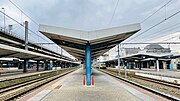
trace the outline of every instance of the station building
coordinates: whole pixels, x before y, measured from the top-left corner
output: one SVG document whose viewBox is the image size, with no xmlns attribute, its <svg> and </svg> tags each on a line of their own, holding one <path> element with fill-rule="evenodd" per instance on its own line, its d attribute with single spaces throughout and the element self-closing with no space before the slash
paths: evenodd
<svg viewBox="0 0 180 101">
<path fill-rule="evenodd" d="M 165 48 L 158 44 L 150 44 L 141 49 L 139 47 L 137 48 L 125 48 L 121 49 L 120 56 L 120 61 L 121 59 L 120 65 L 124 65 L 123 64 L 129 69 L 148 69 L 152 69 L 157 70 L 162 69 L 166 70 L 165 69 L 175 70 L 180 69 L 180 61 L 179 56 L 177 56 L 175 57 L 171 52 L 170 48 Z M 108 67 L 112 67 L 117 68 L 118 62 L 118 58 L 117 54 L 114 58 L 114 59 L 107 60 L 108 55 L 105 55 L 100 58 L 99 63 L 106 63 L 107 68 Z M 121 67 L 122 69 L 122 66 Z"/>
</svg>

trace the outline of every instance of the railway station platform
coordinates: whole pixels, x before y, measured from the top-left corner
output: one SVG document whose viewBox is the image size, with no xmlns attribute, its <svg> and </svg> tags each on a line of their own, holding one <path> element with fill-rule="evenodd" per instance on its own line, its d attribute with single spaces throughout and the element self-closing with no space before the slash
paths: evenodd
<svg viewBox="0 0 180 101">
<path fill-rule="evenodd" d="M 180 71 L 173 71 L 165 70 L 161 70 L 157 72 L 156 70 L 145 69 L 139 70 L 128 69 L 128 71 L 134 71 L 136 75 L 147 77 L 157 79 L 166 81 L 171 82 L 177 83 L 180 84 Z"/>
<path fill-rule="evenodd" d="M 95 85 L 90 87 L 88 86 L 83 86 L 83 69 L 81 68 L 68 75 L 62 79 L 56 82 L 44 89 L 39 91 L 38 93 L 34 94 L 29 98 L 25 100 L 30 101 L 144 101 L 142 100 L 151 101 L 155 101 L 158 99 L 162 100 L 163 101 L 163 98 L 141 89 L 142 90 L 133 87 L 129 85 L 119 81 L 118 80 L 114 78 L 95 69 L 92 69 L 92 74 L 94 77 L 95 81 Z"/>
<path fill-rule="evenodd" d="M 158 71 L 154 69 L 148 69 L 142 68 L 141 70 L 137 69 L 126 69 L 128 70 L 126 71 L 135 72 L 135 75 L 137 75 L 150 78 L 162 80 L 170 82 L 172 82 L 180 84 L 180 71 L 176 71 L 162 70 L 162 69 L 159 71 Z M 112 70 L 117 72 L 119 71 L 115 68 L 109 68 L 107 69 Z M 124 69 L 120 69 L 123 71 L 124 71 Z"/>
<path fill-rule="evenodd" d="M 161 68 L 161 70 L 157 72 L 157 70 L 153 69 L 155 70 L 149 69 L 142 69 L 140 70 L 128 69 L 130 71 L 135 71 L 136 73 L 140 73 L 152 75 L 161 76 L 175 78 L 179 78 L 180 80 L 180 71 L 176 71 L 162 70 Z"/>
</svg>

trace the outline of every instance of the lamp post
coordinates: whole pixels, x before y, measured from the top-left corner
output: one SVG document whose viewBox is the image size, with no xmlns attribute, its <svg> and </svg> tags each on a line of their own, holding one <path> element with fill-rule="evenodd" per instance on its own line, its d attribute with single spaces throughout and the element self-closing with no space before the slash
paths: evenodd
<svg viewBox="0 0 180 101">
<path fill-rule="evenodd" d="M 119 43 L 118 45 L 118 75 L 120 75 L 120 54 L 119 51 L 120 53 L 119 48 Z"/>
<path fill-rule="evenodd" d="M 100 59 L 97 59 L 98 62 L 97 63 L 100 70 Z"/>
<path fill-rule="evenodd" d="M 4 33 L 6 28 L 5 17 L 5 8 L 1 8 L 4 10 Z"/>
</svg>

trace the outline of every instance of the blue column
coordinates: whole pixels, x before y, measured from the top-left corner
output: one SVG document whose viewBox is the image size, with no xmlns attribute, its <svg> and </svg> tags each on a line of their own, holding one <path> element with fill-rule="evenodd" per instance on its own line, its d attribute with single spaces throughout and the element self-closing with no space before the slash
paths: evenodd
<svg viewBox="0 0 180 101">
<path fill-rule="evenodd" d="M 28 59 L 24 59 L 24 65 L 23 72 L 27 72 L 28 68 L 28 62 L 29 60 Z"/>
<path fill-rule="evenodd" d="M 88 43 L 86 46 L 85 54 L 86 53 L 85 59 L 86 61 L 86 85 L 89 86 L 91 85 L 91 47 Z"/>
<path fill-rule="evenodd" d="M 129 69 L 129 61 L 127 61 L 127 69 Z"/>
<path fill-rule="evenodd" d="M 169 65 L 171 72 L 173 69 L 173 64 L 171 64 Z"/>
</svg>

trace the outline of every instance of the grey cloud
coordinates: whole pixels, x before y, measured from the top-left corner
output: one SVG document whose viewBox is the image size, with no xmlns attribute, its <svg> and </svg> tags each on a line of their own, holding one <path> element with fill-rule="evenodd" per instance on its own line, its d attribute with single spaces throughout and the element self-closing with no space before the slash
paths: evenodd
<svg viewBox="0 0 180 101">
<path fill-rule="evenodd" d="M 70 28 L 84 30 L 92 30 L 105 28 L 110 27 L 123 25 L 133 23 L 140 22 L 155 11 L 162 5 L 168 1 L 169 0 L 119 0 L 119 4 L 114 17 L 111 24 L 109 26 L 109 22 L 112 16 L 114 8 L 116 4 L 117 0 L 12 0 L 31 16 L 34 19 L 39 23 Z M 162 11 L 160 12 L 149 20 L 146 23 L 142 24 L 142 30 L 144 30 L 150 27 L 155 24 L 160 20 L 162 19 L 164 14 L 162 9 Z M 150 34 L 160 29 L 168 26 L 179 21 L 180 20 L 177 21 L 178 17 L 175 17 L 174 19 L 158 27 L 153 30 L 146 33 L 138 38 L 136 40 L 145 38 L 145 36 Z M 180 1 L 178 0 L 174 0 L 167 8 L 167 14 L 169 15 L 173 13 L 179 9 L 179 5 Z M 7 4 L 8 0 L 2 0 L 2 4 Z M 8 5 L 11 6 L 13 5 Z"/>
</svg>

